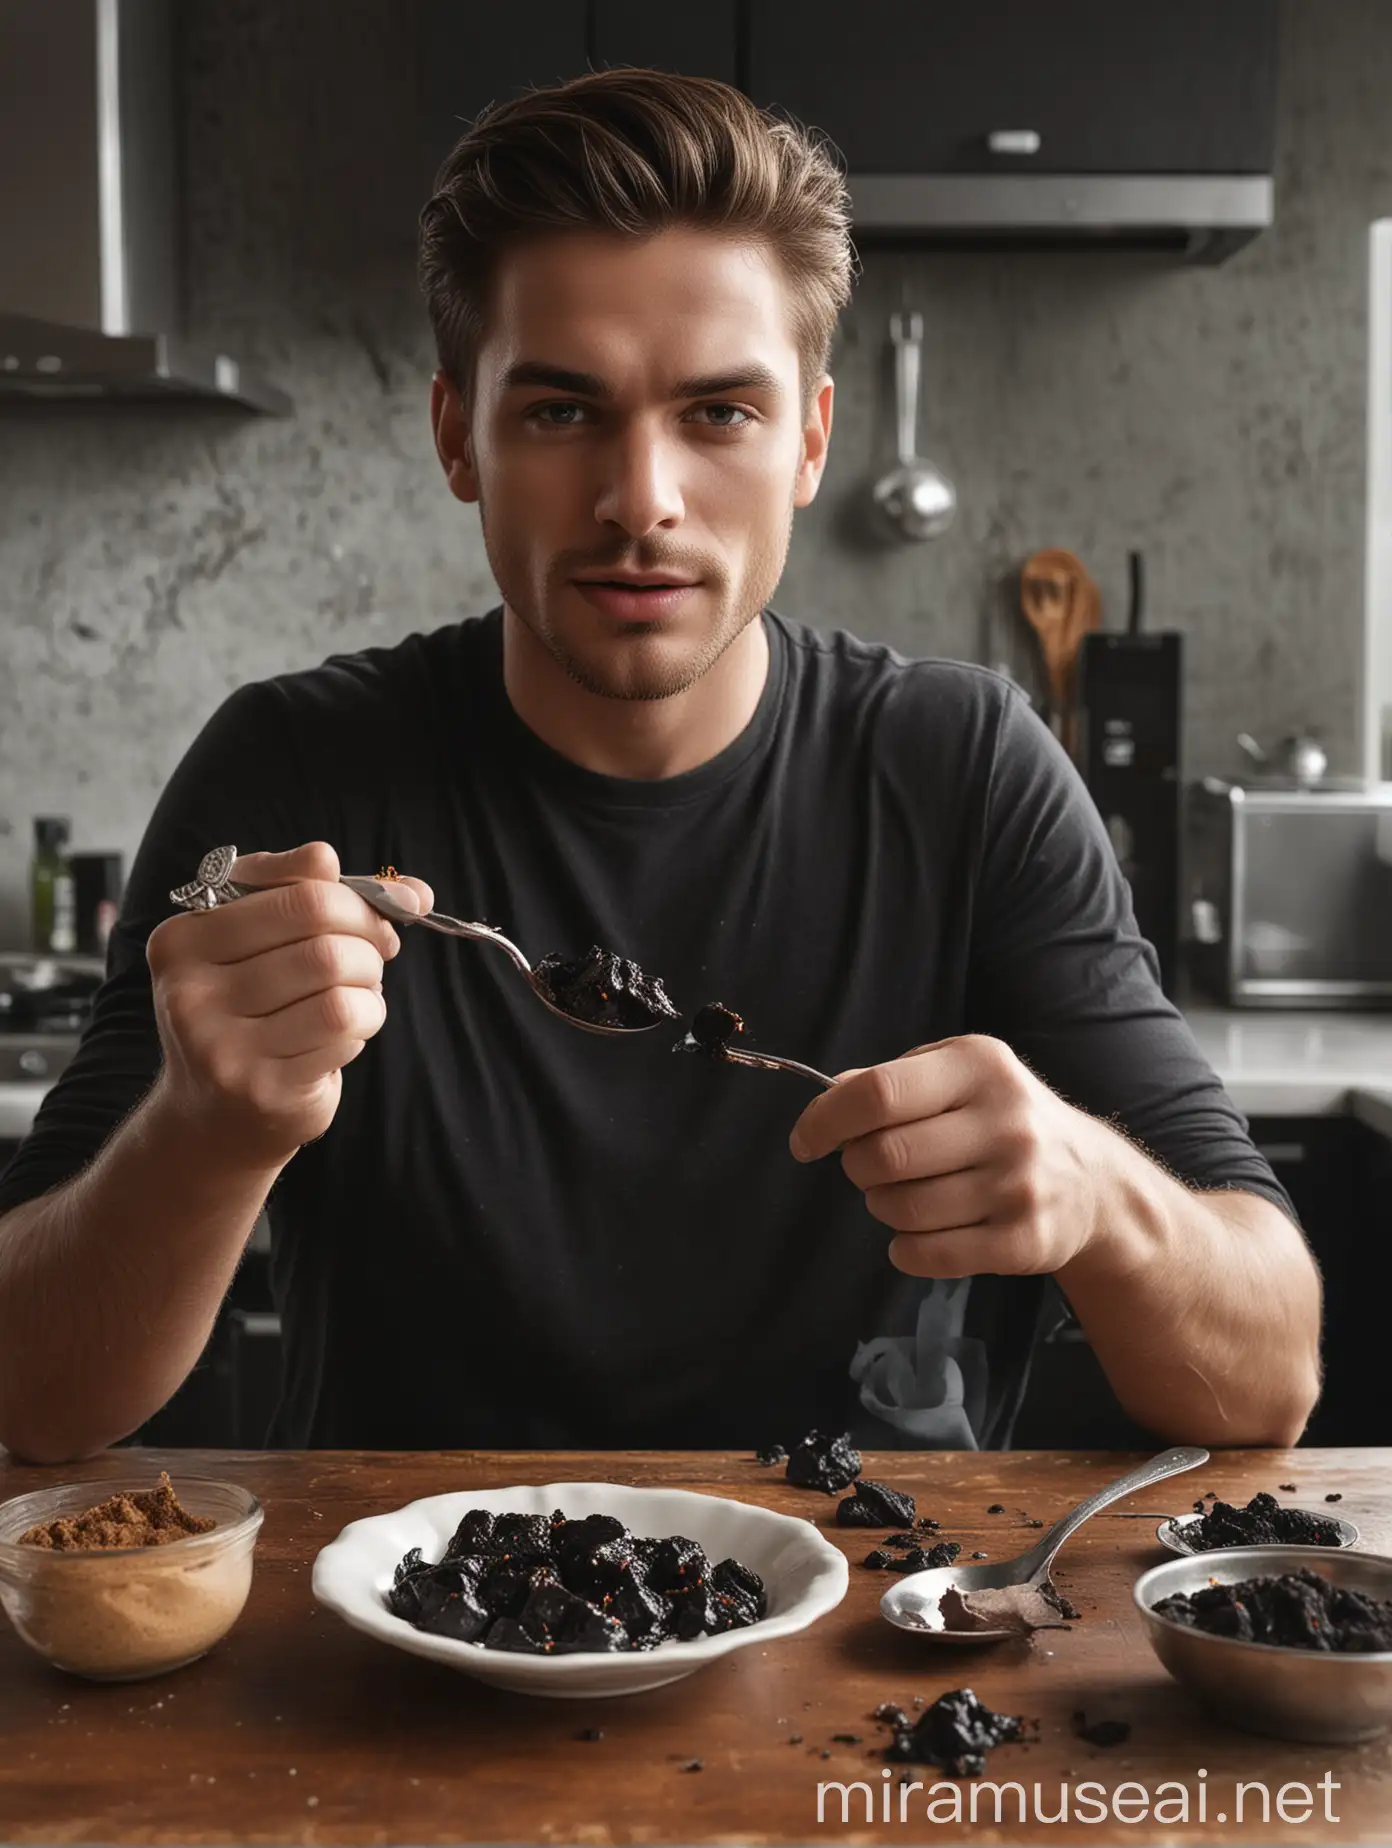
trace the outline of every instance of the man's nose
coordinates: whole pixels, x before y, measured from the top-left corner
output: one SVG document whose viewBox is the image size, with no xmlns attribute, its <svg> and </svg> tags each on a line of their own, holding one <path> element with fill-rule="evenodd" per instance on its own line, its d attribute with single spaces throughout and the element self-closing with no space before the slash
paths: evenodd
<svg viewBox="0 0 1392 1848">
<path fill-rule="evenodd" d="M 679 523 L 685 510 L 678 477 L 678 459 L 671 444 L 651 430 L 635 426 L 605 445 L 602 464 L 603 474 L 595 505 L 596 520 L 617 525 L 636 538 L 657 528 Z"/>
</svg>

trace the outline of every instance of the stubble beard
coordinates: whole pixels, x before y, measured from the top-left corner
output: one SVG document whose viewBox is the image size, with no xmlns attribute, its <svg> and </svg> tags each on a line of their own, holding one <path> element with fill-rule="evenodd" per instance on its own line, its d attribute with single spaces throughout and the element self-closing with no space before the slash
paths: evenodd
<svg viewBox="0 0 1392 1848">
<path fill-rule="evenodd" d="M 576 685 L 595 696 L 626 702 L 669 700 L 687 691 L 707 675 L 748 626 L 760 616 L 782 575 L 791 536 L 794 509 L 791 494 L 782 532 L 751 555 L 735 608 L 727 608 L 713 632 L 703 638 L 693 652 L 663 659 L 662 639 L 667 624 L 626 624 L 625 635 L 640 647 L 651 636 L 661 650 L 655 660 L 629 658 L 622 673 L 606 672 L 606 663 L 581 654 L 549 623 L 526 588 L 526 572 L 513 569 L 505 552 L 495 551 L 482 501 L 479 510 L 485 546 L 494 577 L 507 605 Z M 725 587 L 708 579 L 702 585 L 703 594 L 719 596 Z"/>
</svg>

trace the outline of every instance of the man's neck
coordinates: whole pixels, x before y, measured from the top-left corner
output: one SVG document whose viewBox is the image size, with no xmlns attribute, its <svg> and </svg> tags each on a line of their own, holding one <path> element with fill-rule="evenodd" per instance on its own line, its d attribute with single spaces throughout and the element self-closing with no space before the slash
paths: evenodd
<svg viewBox="0 0 1392 1848">
<path fill-rule="evenodd" d="M 655 780 L 679 775 L 711 760 L 736 739 L 753 718 L 767 679 L 770 652 L 762 620 L 751 621 L 706 674 L 683 692 L 665 699 L 627 701 L 594 694 L 575 682 L 533 632 L 505 604 L 503 666 L 506 693 L 519 718 L 551 748 L 583 768 L 620 779 Z"/>
</svg>

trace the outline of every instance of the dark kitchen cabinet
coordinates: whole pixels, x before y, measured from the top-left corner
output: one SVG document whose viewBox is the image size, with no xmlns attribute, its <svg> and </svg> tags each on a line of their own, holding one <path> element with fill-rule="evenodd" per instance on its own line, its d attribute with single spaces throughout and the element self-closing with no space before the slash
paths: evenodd
<svg viewBox="0 0 1392 1848">
<path fill-rule="evenodd" d="M 651 0 L 592 0 L 590 57 L 594 66 L 632 65 L 713 78 L 732 84 L 739 83 L 737 0 L 703 0 L 699 6 L 653 5 Z"/>
<path fill-rule="evenodd" d="M 1385 1357 L 1392 1324 L 1392 1145 L 1350 1117 L 1251 1120 L 1251 1133 L 1291 1197 L 1322 1275 L 1324 1290 L 1324 1392 L 1302 1442 L 1309 1446 L 1392 1444 L 1392 1395 L 1387 1390 Z"/>
<path fill-rule="evenodd" d="M 858 0 L 748 0 L 745 86 L 753 98 L 825 131 L 839 147 L 852 174 L 1258 174 L 1270 171 L 1274 131 L 1276 16 L 1275 0 L 1048 0 Z M 992 135 L 1036 135 L 1034 152 L 992 151 Z"/>
<path fill-rule="evenodd" d="M 652 5 L 650 0 L 515 0 L 509 7 L 485 7 L 472 0 L 429 0 L 423 44 L 425 104 L 429 138 L 427 157 L 431 176 L 472 118 L 491 101 L 505 101 L 532 86 L 551 86 L 598 67 L 629 65 L 670 70 L 736 83 L 738 78 L 737 0 L 702 0 L 701 6 Z"/>
</svg>

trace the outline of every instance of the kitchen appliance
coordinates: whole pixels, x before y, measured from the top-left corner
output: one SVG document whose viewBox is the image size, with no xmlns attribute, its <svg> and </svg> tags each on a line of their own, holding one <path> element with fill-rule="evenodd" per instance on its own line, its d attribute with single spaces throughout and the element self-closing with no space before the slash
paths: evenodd
<svg viewBox="0 0 1392 1848">
<path fill-rule="evenodd" d="M 32 1125 L 42 1099 L 73 1058 L 104 970 L 100 960 L 79 956 L 57 956 L 0 953 L 0 1171 L 5 1166 Z"/>
<path fill-rule="evenodd" d="M 180 231 L 178 201 L 173 22 L 170 0 L 5 0 L 0 6 L 0 251 L 13 260 L 0 260 L 0 398 L 151 398 L 211 401 L 279 415 L 291 410 L 287 396 L 225 353 L 196 346 L 180 332 Z"/>
<path fill-rule="evenodd" d="M 1206 777 L 1190 793 L 1190 960 L 1196 984 L 1226 1005 L 1261 1007 L 1363 1007 L 1392 1005 L 1392 784 L 1334 779 L 1314 787 L 1255 786 Z"/>
<path fill-rule="evenodd" d="M 1130 553 L 1130 601 L 1127 632 L 1095 631 L 1083 635 L 1077 668 L 1076 761 L 1104 822 L 1131 892 L 1139 930 L 1155 949 L 1164 991 L 1173 998 L 1179 973 L 1180 854 L 1181 830 L 1182 637 L 1177 633 L 1143 631 L 1144 578 L 1141 554 Z"/>
<path fill-rule="evenodd" d="M 844 169 L 857 244 L 905 242 L 947 249 L 1159 250 L 1198 262 L 1221 262 L 1273 222 L 1279 8 L 1276 0 L 1172 0 L 1146 5 L 1103 0 L 828 0 L 707 0 L 701 5 L 645 5 L 636 0 L 571 0 L 517 10 L 446 0 L 422 0 L 422 161 L 432 176 L 458 139 L 462 125 L 487 104 L 608 65 L 660 68 L 734 83 L 759 105 L 815 126 L 835 146 Z"/>
</svg>

